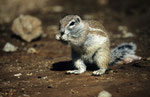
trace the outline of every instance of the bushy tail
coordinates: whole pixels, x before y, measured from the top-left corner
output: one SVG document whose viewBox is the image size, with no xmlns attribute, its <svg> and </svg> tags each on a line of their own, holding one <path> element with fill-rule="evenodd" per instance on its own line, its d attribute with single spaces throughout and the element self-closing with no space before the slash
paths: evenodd
<svg viewBox="0 0 150 97">
<path fill-rule="evenodd" d="M 141 58 L 135 55 L 136 45 L 137 44 L 132 43 L 123 43 L 119 45 L 115 48 L 111 50 L 111 58 L 110 65 L 119 64 L 120 64 L 120 61 L 121 63 L 124 59 L 129 57 L 133 59 L 133 60 L 137 60 Z"/>
</svg>

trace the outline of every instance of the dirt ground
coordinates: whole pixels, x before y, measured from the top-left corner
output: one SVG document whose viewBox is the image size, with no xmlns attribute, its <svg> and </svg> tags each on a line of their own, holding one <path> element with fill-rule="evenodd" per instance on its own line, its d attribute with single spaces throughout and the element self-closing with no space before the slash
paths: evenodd
<svg viewBox="0 0 150 97">
<path fill-rule="evenodd" d="M 93 70 L 89 67 L 87 72 L 79 75 L 69 75 L 65 74 L 65 70 L 73 69 L 71 62 L 70 52 L 70 46 L 63 44 L 55 40 L 55 35 L 57 32 L 59 20 L 64 16 L 70 14 L 78 14 L 84 19 L 90 18 L 91 19 L 100 19 L 105 27 L 110 33 L 111 45 L 112 48 L 121 43 L 126 42 L 133 42 L 137 44 L 137 54 L 145 59 L 146 58 L 150 57 L 150 15 L 150 2 L 147 0 L 101 0 L 103 1 L 109 1 L 104 4 L 97 1 L 101 1 L 99 0 L 36 0 L 23 0 L 26 2 L 20 2 L 17 0 L 0 0 L 0 6 L 2 6 L 0 10 L 1 14 L 0 19 L 0 81 L 0 97 L 97 97 L 98 93 L 103 90 L 107 91 L 113 95 L 113 97 L 150 97 L 150 61 L 144 60 L 133 62 L 129 64 L 117 65 L 111 67 L 104 75 L 100 76 L 91 76 Z M 13 34 L 11 30 L 12 20 L 21 14 L 28 14 L 37 17 L 42 21 L 43 25 L 43 29 L 47 36 L 39 38 L 28 43 Z M 2 50 L 6 42 L 9 42 L 18 47 L 18 50 L 15 52 L 7 53 Z M 124 26 L 128 28 L 128 32 L 132 33 L 134 35 L 131 37 L 124 37 L 121 31 L 117 30 L 119 26 Z M 33 54 L 27 52 L 28 48 L 32 48 L 31 47 L 35 48 L 37 52 Z M 59 6 L 58 10 L 52 10 L 57 7 Z M 14 76 L 17 74 L 22 74 L 19 76 Z"/>
</svg>

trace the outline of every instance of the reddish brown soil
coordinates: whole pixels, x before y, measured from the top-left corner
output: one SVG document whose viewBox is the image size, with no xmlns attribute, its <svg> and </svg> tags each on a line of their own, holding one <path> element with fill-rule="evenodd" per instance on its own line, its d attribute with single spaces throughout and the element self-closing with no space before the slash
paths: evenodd
<svg viewBox="0 0 150 97">
<path fill-rule="evenodd" d="M 70 47 L 59 42 L 55 40 L 55 35 L 58 30 L 51 26 L 59 24 L 59 19 L 65 15 L 70 14 L 77 14 L 83 17 L 88 14 L 92 15 L 96 19 L 101 18 L 105 27 L 112 34 L 110 35 L 111 41 L 111 47 L 114 47 L 118 44 L 124 42 L 129 42 L 131 41 L 137 44 L 137 54 L 145 58 L 150 57 L 150 29 L 149 31 L 150 23 L 150 10 L 149 6 L 150 2 L 145 0 L 145 2 L 141 0 L 110 0 L 109 5 L 101 6 L 93 0 L 58 0 L 52 4 L 58 5 L 56 4 L 62 5 L 64 9 L 63 12 L 58 13 L 52 12 L 33 11 L 28 13 L 41 19 L 42 20 L 45 33 L 47 33 L 47 37 L 37 39 L 29 43 L 27 43 L 16 36 L 12 34 L 11 28 L 11 23 L 5 24 L 0 24 L 0 97 L 64 97 L 96 97 L 100 91 L 105 90 L 111 93 L 115 97 L 150 97 L 150 62 L 146 60 L 137 61 L 130 64 L 118 65 L 110 67 L 110 70 L 105 74 L 101 76 L 91 76 L 92 71 L 90 68 L 87 72 L 80 75 L 66 75 L 65 72 L 67 70 L 72 69 L 70 53 Z M 123 25 L 128 27 L 129 31 L 133 33 L 136 36 L 132 38 L 116 38 L 115 36 L 120 33 L 117 29 L 119 25 Z M 1 51 L 6 42 L 9 42 L 20 48 L 16 52 L 8 53 Z M 36 49 L 38 53 L 32 54 L 27 53 L 27 49 L 31 47 Z M 23 74 L 19 78 L 13 75 L 19 73 Z"/>
</svg>

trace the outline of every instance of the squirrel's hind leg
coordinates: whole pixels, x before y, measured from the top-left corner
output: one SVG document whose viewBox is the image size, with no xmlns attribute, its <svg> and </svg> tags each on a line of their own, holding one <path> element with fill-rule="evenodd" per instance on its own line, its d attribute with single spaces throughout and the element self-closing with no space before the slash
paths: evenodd
<svg viewBox="0 0 150 97">
<path fill-rule="evenodd" d="M 80 74 L 85 72 L 86 71 L 86 67 L 83 61 L 84 60 L 79 59 L 75 61 L 74 62 L 74 66 L 75 66 L 77 70 L 70 70 L 65 73 L 69 74 Z"/>
<path fill-rule="evenodd" d="M 100 69 L 93 72 L 93 75 L 98 76 L 104 74 L 108 67 L 108 64 L 110 60 L 110 55 L 108 54 L 110 54 L 109 50 L 105 49 L 101 49 L 99 50 L 98 50 L 94 57 L 94 59 L 93 59 L 95 63 Z"/>
</svg>

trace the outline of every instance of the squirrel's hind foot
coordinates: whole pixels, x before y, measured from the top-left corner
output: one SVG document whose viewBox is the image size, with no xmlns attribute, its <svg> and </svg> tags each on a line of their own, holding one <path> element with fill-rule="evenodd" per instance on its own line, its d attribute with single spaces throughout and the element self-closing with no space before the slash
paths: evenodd
<svg viewBox="0 0 150 97">
<path fill-rule="evenodd" d="M 101 69 L 94 71 L 92 74 L 92 75 L 97 76 L 99 76 L 105 73 L 106 69 Z"/>
<path fill-rule="evenodd" d="M 70 70 L 65 73 L 67 74 L 77 74 L 75 75 L 80 74 L 86 71 L 83 70 Z"/>
</svg>

